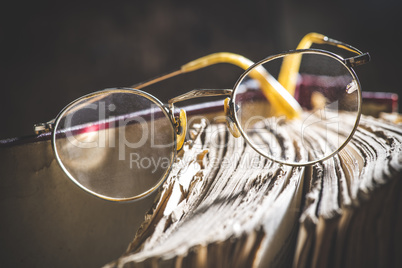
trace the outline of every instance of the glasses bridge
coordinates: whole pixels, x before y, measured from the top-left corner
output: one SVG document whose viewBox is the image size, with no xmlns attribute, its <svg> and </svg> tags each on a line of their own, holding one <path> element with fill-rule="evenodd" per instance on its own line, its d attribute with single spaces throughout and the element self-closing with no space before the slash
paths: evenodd
<svg viewBox="0 0 402 268">
<path fill-rule="evenodd" d="M 203 97 L 220 96 L 226 96 L 231 95 L 232 91 L 231 89 L 196 89 L 191 91 L 173 98 L 168 101 L 169 104 L 173 104 L 177 102 L 183 101 L 195 98 Z"/>
</svg>

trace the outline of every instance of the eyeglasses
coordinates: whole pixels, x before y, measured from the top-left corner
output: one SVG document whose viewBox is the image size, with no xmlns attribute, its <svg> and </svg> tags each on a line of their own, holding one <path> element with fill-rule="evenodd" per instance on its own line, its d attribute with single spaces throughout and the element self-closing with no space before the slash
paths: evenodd
<svg viewBox="0 0 402 268">
<path fill-rule="evenodd" d="M 86 95 L 72 102 L 63 109 L 55 119 L 48 122 L 35 125 L 36 133 L 52 131 L 52 144 L 57 161 L 63 170 L 73 182 L 86 191 L 98 197 L 113 201 L 126 201 L 138 199 L 148 195 L 160 186 L 167 177 L 175 160 L 177 152 L 182 148 L 186 136 L 187 124 L 186 113 L 182 108 L 179 113 L 175 113 L 175 103 L 193 98 L 212 96 L 227 96 L 224 102 L 224 110 L 229 131 L 235 137 L 243 137 L 245 141 L 261 155 L 271 160 L 282 164 L 296 166 L 310 165 L 329 158 L 341 150 L 351 138 L 357 127 L 361 112 L 361 86 L 353 68 L 370 60 L 369 55 L 351 46 L 316 33 L 310 33 L 303 38 L 296 50 L 291 51 L 268 57 L 255 63 L 239 55 L 228 53 L 216 53 L 196 60 L 184 65 L 178 70 L 132 87 L 107 89 Z M 231 89 L 197 89 L 169 100 L 167 105 L 140 89 L 173 76 L 194 71 L 218 63 L 224 62 L 237 65 L 245 70 Z M 332 45 L 356 55 L 344 58 L 332 52 L 310 48 L 313 43 Z M 297 150 L 290 150 L 289 142 L 296 144 Z"/>
</svg>

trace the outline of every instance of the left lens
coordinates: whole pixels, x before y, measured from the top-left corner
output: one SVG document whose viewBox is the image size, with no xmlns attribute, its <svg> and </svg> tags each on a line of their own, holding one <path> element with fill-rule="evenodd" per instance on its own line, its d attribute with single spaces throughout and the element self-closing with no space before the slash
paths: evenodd
<svg viewBox="0 0 402 268">
<path fill-rule="evenodd" d="M 132 200 L 145 196 L 159 186 L 166 177 L 170 169 L 175 156 L 175 134 L 173 125 L 169 116 L 158 100 L 143 92 L 134 90 L 115 89 L 102 91 L 86 96 L 72 103 L 63 110 L 56 121 L 53 137 L 53 143 L 56 156 L 59 163 L 70 179 L 83 189 L 99 197 L 115 201 Z"/>
<path fill-rule="evenodd" d="M 342 59 L 330 53 L 316 50 L 300 50 L 270 57 L 260 62 L 252 69 L 243 74 L 236 84 L 232 99 L 235 110 L 235 118 L 243 135 L 249 144 L 261 154 L 277 162 L 292 165 L 304 165 L 313 163 L 330 157 L 346 144 L 355 130 L 360 116 L 360 85 L 354 72 L 343 63 Z M 276 91 L 284 90 L 289 92 L 301 109 L 296 117 L 290 118 L 289 113 L 283 107 L 283 100 L 277 97 Z M 258 70 L 265 75 L 265 79 L 255 79 L 252 73 Z"/>
</svg>

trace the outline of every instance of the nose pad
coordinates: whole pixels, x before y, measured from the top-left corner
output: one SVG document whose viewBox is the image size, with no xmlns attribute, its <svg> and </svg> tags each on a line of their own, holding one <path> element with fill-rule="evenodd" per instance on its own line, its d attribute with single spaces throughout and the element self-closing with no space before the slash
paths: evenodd
<svg viewBox="0 0 402 268">
<path fill-rule="evenodd" d="M 230 108 L 229 104 L 230 98 L 226 98 L 224 101 L 224 111 L 226 116 L 226 120 L 227 126 L 231 134 L 236 138 L 240 137 L 241 135 L 241 134 L 232 118 L 232 116 L 230 112 Z"/>
<path fill-rule="evenodd" d="M 186 135 L 187 129 L 187 119 L 185 110 L 181 109 L 180 112 L 179 116 L 176 120 L 176 126 L 177 144 L 177 151 L 179 151 L 182 147 L 184 143 Z"/>
</svg>

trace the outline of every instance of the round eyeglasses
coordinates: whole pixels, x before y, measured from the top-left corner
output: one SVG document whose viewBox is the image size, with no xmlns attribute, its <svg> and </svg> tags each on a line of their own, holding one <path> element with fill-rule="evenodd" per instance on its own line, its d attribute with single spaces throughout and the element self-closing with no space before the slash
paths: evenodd
<svg viewBox="0 0 402 268">
<path fill-rule="evenodd" d="M 35 126 L 37 132 L 52 130 L 52 143 L 56 159 L 63 170 L 73 182 L 86 191 L 98 197 L 113 201 L 126 201 L 135 200 L 148 195 L 160 186 L 167 177 L 175 160 L 177 151 L 181 149 L 186 136 L 187 123 L 186 114 L 183 109 L 175 116 L 174 103 L 196 97 L 215 96 L 229 96 L 223 101 L 228 129 L 234 137 L 243 137 L 251 147 L 263 156 L 281 164 L 297 166 L 310 165 L 329 158 L 341 150 L 351 138 L 358 125 L 361 111 L 361 85 L 352 67 L 368 62 L 369 55 L 343 43 L 318 34 L 310 34 L 305 37 L 313 42 L 331 44 L 357 54 L 357 56 L 345 58 L 328 51 L 313 49 L 299 49 L 271 56 L 255 64 L 243 57 L 228 53 L 219 53 L 204 57 L 185 65 L 179 70 L 144 83 L 128 88 L 105 89 L 82 97 L 67 105 L 55 119 L 45 124 L 39 124 Z M 237 81 L 232 89 L 214 89 L 194 90 L 172 99 L 165 105 L 156 98 L 139 89 L 178 74 L 196 70 L 220 62 L 235 63 L 246 70 Z M 284 140 L 293 140 L 305 154 L 289 149 Z M 325 144 L 316 145 L 318 140 Z"/>
</svg>

